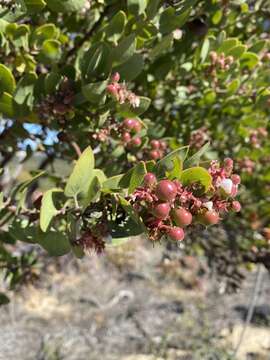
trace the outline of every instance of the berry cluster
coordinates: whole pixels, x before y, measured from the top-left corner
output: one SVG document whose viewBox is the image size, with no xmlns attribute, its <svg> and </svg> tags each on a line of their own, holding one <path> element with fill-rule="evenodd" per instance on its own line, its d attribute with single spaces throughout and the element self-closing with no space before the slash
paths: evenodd
<svg viewBox="0 0 270 360">
<path fill-rule="evenodd" d="M 164 140 L 160 140 L 154 139 L 149 142 L 150 148 L 146 148 L 144 152 L 145 152 L 145 157 L 156 161 L 163 158 L 168 148 L 167 144 Z"/>
<path fill-rule="evenodd" d="M 61 84 L 59 90 L 54 94 L 46 96 L 37 106 L 37 111 L 40 119 L 47 122 L 50 118 L 56 118 L 60 125 L 64 125 L 67 118 L 71 117 L 73 112 L 73 103 L 75 94 L 71 84 L 69 80 L 65 79 Z"/>
<path fill-rule="evenodd" d="M 252 174 L 254 171 L 256 164 L 254 161 L 247 157 L 242 158 L 244 159 L 238 160 L 238 167 L 242 173 L 243 172 L 244 172 L 248 174 Z"/>
<path fill-rule="evenodd" d="M 126 146 L 129 148 L 136 148 L 140 146 L 141 146 L 142 142 L 141 137 L 137 134 L 141 131 L 142 127 L 141 123 L 137 119 L 127 118 L 126 118 L 119 127 L 120 137 L 121 135 L 121 141 L 123 142 L 124 146 Z"/>
<path fill-rule="evenodd" d="M 137 188 L 130 199 L 134 209 L 139 214 L 148 230 L 151 241 L 159 241 L 163 235 L 168 236 L 171 240 L 180 241 L 184 239 L 185 233 L 184 228 L 199 223 L 206 226 L 216 224 L 219 222 L 223 214 L 229 211 L 240 212 L 241 206 L 239 202 L 235 200 L 240 182 L 240 175 L 232 174 L 233 168 L 233 161 L 230 159 L 225 159 L 224 164 L 221 168 L 217 161 L 212 161 L 209 169 L 209 173 L 212 177 L 212 184 L 211 188 L 206 194 L 202 195 L 198 192 L 198 184 L 192 184 L 186 187 L 178 180 L 163 179 L 158 181 L 154 173 L 147 173 L 144 178 L 143 186 Z"/>
<path fill-rule="evenodd" d="M 107 92 L 120 104 L 128 103 L 134 108 L 139 107 L 140 103 L 140 99 L 138 96 L 128 89 L 125 83 L 119 83 L 120 79 L 120 74 L 118 73 L 114 73 L 111 79 L 111 83 L 107 86 Z"/>
<path fill-rule="evenodd" d="M 206 142 L 210 140 L 210 138 L 207 127 L 205 126 L 191 132 L 191 134 L 189 142 L 190 147 L 197 150 L 201 148 Z"/>
<path fill-rule="evenodd" d="M 261 145 L 262 142 L 266 137 L 267 139 L 268 133 L 265 127 L 259 127 L 258 129 L 254 129 L 250 131 L 249 137 L 249 141 L 252 146 L 252 147 L 259 148 Z"/>
</svg>

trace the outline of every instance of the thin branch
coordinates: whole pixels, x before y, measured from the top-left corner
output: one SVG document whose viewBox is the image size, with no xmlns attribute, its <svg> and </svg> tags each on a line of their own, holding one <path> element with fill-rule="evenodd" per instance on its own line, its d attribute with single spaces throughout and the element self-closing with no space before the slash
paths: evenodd
<svg viewBox="0 0 270 360">
<path fill-rule="evenodd" d="M 248 311 L 244 325 L 238 342 L 235 348 L 233 355 L 236 356 L 241 346 L 243 340 L 245 336 L 246 331 L 249 324 L 252 319 L 254 312 L 255 307 L 258 299 L 262 283 L 263 276 L 262 267 L 261 265 L 258 265 L 253 291 L 250 300 Z"/>
</svg>

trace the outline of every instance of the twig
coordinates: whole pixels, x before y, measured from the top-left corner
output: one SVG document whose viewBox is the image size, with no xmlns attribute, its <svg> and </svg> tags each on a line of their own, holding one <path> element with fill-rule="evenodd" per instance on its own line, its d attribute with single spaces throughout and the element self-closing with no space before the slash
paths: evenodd
<svg viewBox="0 0 270 360">
<path fill-rule="evenodd" d="M 82 153 L 80 148 L 78 144 L 74 141 L 71 141 L 71 145 L 75 151 L 78 157 L 80 157 Z"/>
<path fill-rule="evenodd" d="M 242 331 L 238 342 L 233 353 L 234 356 L 236 356 L 240 348 L 246 332 L 248 326 L 253 316 L 255 307 L 258 299 L 262 283 L 263 276 L 262 267 L 261 265 L 258 265 L 253 291 L 250 300 L 248 311 Z"/>
</svg>

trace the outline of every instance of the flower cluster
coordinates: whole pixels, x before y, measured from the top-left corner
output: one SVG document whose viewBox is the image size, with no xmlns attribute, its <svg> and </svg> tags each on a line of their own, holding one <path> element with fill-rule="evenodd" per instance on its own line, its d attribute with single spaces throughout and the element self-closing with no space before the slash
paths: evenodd
<svg viewBox="0 0 270 360">
<path fill-rule="evenodd" d="M 208 129 L 204 126 L 200 128 L 191 132 L 190 141 L 189 139 L 189 144 L 191 148 L 198 149 L 202 147 L 206 142 L 210 140 L 210 135 L 209 137 Z"/>
<path fill-rule="evenodd" d="M 266 137 L 267 139 L 268 133 L 265 127 L 259 127 L 258 129 L 254 129 L 250 131 L 249 137 L 249 141 L 253 148 L 259 148 L 261 145 L 262 142 Z"/>
<path fill-rule="evenodd" d="M 128 89 L 125 83 L 119 83 L 120 79 L 120 77 L 119 73 L 115 73 L 112 77 L 111 79 L 111 83 L 107 86 L 107 92 L 120 104 L 128 103 L 134 108 L 135 108 L 139 107 L 140 103 L 140 99 L 138 96 Z"/>
<path fill-rule="evenodd" d="M 235 200 L 240 182 L 240 175 L 232 174 L 233 168 L 233 161 L 230 159 L 225 159 L 223 166 L 220 166 L 217 161 L 213 161 L 208 170 L 212 178 L 212 187 L 202 196 L 197 183 L 185 186 L 178 180 L 161 179 L 159 182 L 154 173 L 147 173 L 144 178 L 143 186 L 137 188 L 131 196 L 131 203 L 134 209 L 142 219 L 149 233 L 149 236 L 152 241 L 159 241 L 164 235 L 172 240 L 177 241 L 183 240 L 185 236 L 184 228 L 186 228 L 197 223 L 207 226 L 217 224 L 225 213 L 231 211 L 238 212 L 242 209 L 239 202 Z"/>
<path fill-rule="evenodd" d="M 219 54 L 218 55 L 215 51 L 211 51 L 209 55 L 210 56 L 211 66 L 212 71 L 218 69 L 225 70 L 229 70 L 231 65 L 233 64 L 234 60 L 233 56 L 229 56 L 225 57 L 225 55 L 223 52 Z"/>
<path fill-rule="evenodd" d="M 247 157 L 242 158 L 244 159 L 238 160 L 238 168 L 242 171 L 240 172 L 244 172 L 248 174 L 252 174 L 254 171 L 256 164 L 254 161 Z"/>
</svg>

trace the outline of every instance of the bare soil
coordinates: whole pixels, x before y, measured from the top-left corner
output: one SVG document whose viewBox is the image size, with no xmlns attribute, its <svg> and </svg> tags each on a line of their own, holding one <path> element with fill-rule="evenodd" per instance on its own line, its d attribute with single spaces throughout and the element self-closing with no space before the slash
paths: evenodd
<svg viewBox="0 0 270 360">
<path fill-rule="evenodd" d="M 249 272 L 241 290 L 235 294 L 222 294 L 223 283 L 212 278 L 204 262 L 182 255 L 180 248 L 170 251 L 158 246 L 153 248 L 143 240 L 139 239 L 118 248 L 108 250 L 105 256 L 90 256 L 78 261 L 68 257 L 64 259 L 51 261 L 42 275 L 40 281 L 35 287 L 27 286 L 20 293 L 11 294 L 11 303 L 0 308 L 0 360 L 173 360 L 231 360 L 235 359 L 252 360 L 270 360 L 270 308 L 270 281 L 268 273 L 263 272 L 263 280 L 255 313 L 236 355 L 232 353 L 239 340 L 243 327 L 249 301 L 254 285 L 255 271 Z"/>
</svg>

